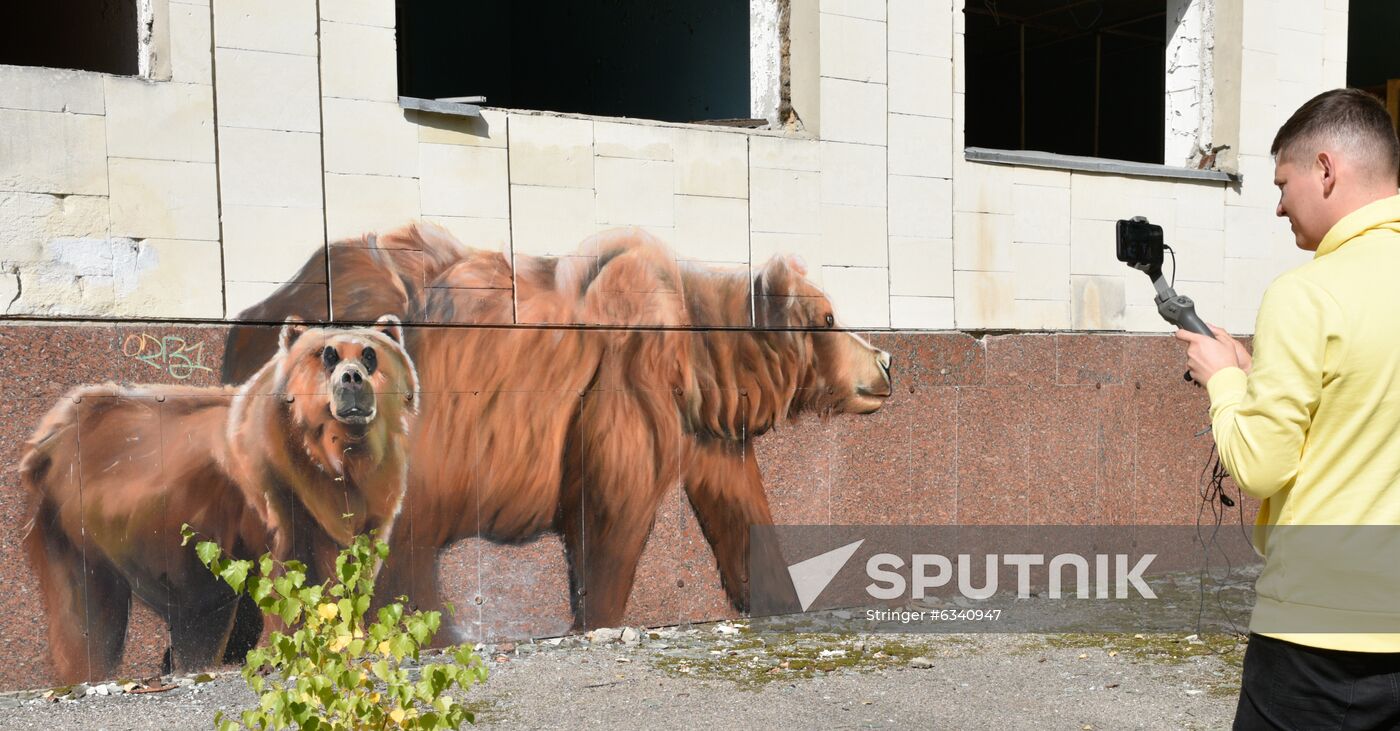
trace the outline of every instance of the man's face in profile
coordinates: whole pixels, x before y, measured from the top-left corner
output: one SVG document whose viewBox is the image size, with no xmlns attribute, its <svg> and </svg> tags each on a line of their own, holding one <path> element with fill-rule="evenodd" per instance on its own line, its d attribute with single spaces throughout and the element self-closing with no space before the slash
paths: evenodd
<svg viewBox="0 0 1400 731">
<path fill-rule="evenodd" d="M 1306 251 L 1315 251 L 1329 228 L 1322 211 L 1323 197 L 1320 173 L 1314 164 L 1298 164 L 1281 152 L 1275 168 L 1274 183 L 1280 190 L 1280 198 L 1275 214 L 1289 219 L 1297 247 Z"/>
</svg>

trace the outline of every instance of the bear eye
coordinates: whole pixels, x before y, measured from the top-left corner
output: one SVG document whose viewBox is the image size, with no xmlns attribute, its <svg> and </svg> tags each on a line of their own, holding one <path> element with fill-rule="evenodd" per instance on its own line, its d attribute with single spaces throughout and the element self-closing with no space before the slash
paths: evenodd
<svg viewBox="0 0 1400 731">
<path fill-rule="evenodd" d="M 825 315 L 825 323 L 827 327 L 834 327 L 834 315 L 829 313 Z"/>
<path fill-rule="evenodd" d="M 365 347 L 361 354 L 361 360 L 365 367 L 368 374 L 373 374 L 377 366 L 377 355 L 372 347 Z"/>
<path fill-rule="evenodd" d="M 321 359 L 323 363 L 328 369 L 336 366 L 340 360 L 340 356 L 334 347 L 326 346 L 321 353 Z"/>
</svg>

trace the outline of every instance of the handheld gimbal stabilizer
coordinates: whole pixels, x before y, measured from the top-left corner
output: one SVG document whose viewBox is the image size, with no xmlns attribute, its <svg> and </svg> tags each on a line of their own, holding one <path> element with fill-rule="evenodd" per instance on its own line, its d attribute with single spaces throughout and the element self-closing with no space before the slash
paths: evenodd
<svg viewBox="0 0 1400 731">
<path fill-rule="evenodd" d="M 1156 291 L 1155 301 L 1160 315 L 1168 322 L 1180 328 L 1213 338 L 1214 334 L 1196 313 L 1193 301 L 1189 297 L 1177 294 L 1163 276 L 1162 267 L 1166 245 L 1163 240 L 1163 228 L 1149 223 L 1145 217 L 1138 216 L 1128 220 L 1118 220 L 1116 224 L 1116 253 L 1118 260 L 1144 272 L 1151 278 Z M 1188 381 L 1192 380 L 1189 371 L 1183 377 Z"/>
</svg>

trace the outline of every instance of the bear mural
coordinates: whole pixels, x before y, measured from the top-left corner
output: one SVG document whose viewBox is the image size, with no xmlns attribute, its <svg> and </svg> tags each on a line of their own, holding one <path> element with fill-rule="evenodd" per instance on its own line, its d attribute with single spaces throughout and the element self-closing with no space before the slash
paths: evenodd
<svg viewBox="0 0 1400 731">
<path fill-rule="evenodd" d="M 178 671 L 205 667 L 224 657 L 239 599 L 199 563 L 191 547 L 180 549 L 180 525 L 185 523 L 242 559 L 266 553 L 307 563 L 310 581 L 333 575 L 336 553 L 362 531 L 391 537 L 406 487 L 408 434 L 417 409 L 417 374 L 403 346 L 403 331 L 395 315 L 386 315 L 373 327 L 332 330 L 291 322 L 280 329 L 274 351 L 241 386 L 203 388 L 180 386 L 86 386 L 71 391 L 44 417 L 20 460 L 20 480 L 37 499 L 35 515 L 24 542 L 48 611 L 50 655 L 61 682 L 107 677 L 121 659 L 133 595 L 167 622 L 171 643 L 165 664 Z"/>
<path fill-rule="evenodd" d="M 683 487 L 714 554 L 723 586 L 735 609 L 747 611 L 750 566 L 765 573 L 764 586 L 791 586 L 780 556 L 749 557 L 749 527 L 772 523 L 752 440 L 799 414 L 872 413 L 892 394 L 890 355 L 839 329 L 831 304 L 793 257 L 776 257 L 751 277 L 747 268 L 732 272 L 681 264 L 657 238 L 639 229 L 616 229 L 591 236 L 573 257 L 514 256 L 467 248 L 438 226 L 420 224 L 331 246 L 308 261 L 296 282 L 330 271 L 335 320 L 358 323 L 390 311 L 408 322 L 478 326 L 411 328 L 405 343 L 423 381 L 424 404 L 411 444 L 409 488 L 401 521 L 412 530 L 397 533 L 377 587 L 380 599 L 404 595 L 418 608 L 442 608 L 437 565 L 440 551 L 473 535 L 504 543 L 521 543 L 552 531 L 564 539 L 575 629 L 619 624 L 661 498 L 672 487 Z M 239 317 L 253 322 L 324 316 L 325 303 L 312 289 L 288 284 Z M 264 327 L 233 327 L 226 344 L 224 381 L 237 382 L 276 346 Z M 556 327 L 502 327 L 518 323 Z"/>
<path fill-rule="evenodd" d="M 466 247 L 436 225 L 415 224 L 326 246 L 283 286 L 241 314 L 226 336 L 220 387 L 102 385 L 78 388 L 54 405 L 23 449 L 20 480 L 34 496 L 33 520 L 24 540 L 47 610 L 51 660 L 63 682 L 105 677 L 121 658 L 133 597 L 151 608 L 169 627 L 166 667 L 184 670 L 240 658 L 261 636 L 261 616 L 200 567 L 191 547 L 179 548 L 182 522 L 245 559 L 266 552 L 307 563 L 313 580 L 327 574 L 335 553 L 357 533 L 373 530 L 390 541 L 391 555 L 376 577 L 378 601 L 404 596 L 418 609 L 444 608 L 438 558 L 451 545 L 472 537 L 514 545 L 555 533 L 563 543 L 575 629 L 620 623 L 662 498 L 682 490 L 711 549 L 724 591 L 737 611 L 749 610 L 751 581 L 780 589 L 776 606 L 798 606 L 780 554 L 750 555 L 750 527 L 773 523 L 753 440 L 801 414 L 873 414 L 892 395 L 891 356 L 841 328 L 830 303 L 795 257 L 778 256 L 752 271 L 684 264 L 652 235 L 637 229 L 608 230 L 584 240 L 573 257 L 512 256 Z M 465 630 L 449 625 L 438 641 L 468 640 Z M 158 463 L 159 481 L 141 469 Z"/>
</svg>

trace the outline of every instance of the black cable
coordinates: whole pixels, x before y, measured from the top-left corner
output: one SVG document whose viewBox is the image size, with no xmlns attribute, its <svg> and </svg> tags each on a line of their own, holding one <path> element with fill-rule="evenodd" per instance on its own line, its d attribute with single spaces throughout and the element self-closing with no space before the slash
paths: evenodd
<svg viewBox="0 0 1400 731">
<path fill-rule="evenodd" d="M 1203 634 L 1203 622 L 1206 597 L 1206 578 L 1217 579 L 1210 571 L 1210 553 L 1217 549 L 1225 561 L 1225 573 L 1219 580 L 1213 593 L 1216 607 L 1238 637 L 1245 635 L 1226 608 L 1222 599 L 1223 584 L 1233 574 L 1233 566 L 1226 551 L 1219 547 L 1219 533 L 1223 526 L 1225 509 L 1239 506 L 1239 525 L 1248 545 L 1248 534 L 1244 532 L 1242 494 L 1237 485 L 1238 502 L 1231 498 L 1225 490 L 1223 482 L 1229 475 L 1220 461 L 1218 453 L 1212 440 L 1211 453 L 1201 473 L 1200 505 L 1196 520 L 1197 535 L 1203 546 L 1203 562 L 1198 576 L 1199 584 L 1199 599 L 1197 623 L 1197 635 Z M 1205 510 L 1211 510 L 1212 525 L 1208 541 L 1202 534 L 1202 518 Z M 1209 427 L 1202 433 L 1210 433 Z"/>
<path fill-rule="evenodd" d="M 1171 254 L 1172 262 L 1172 268 L 1170 285 L 1174 290 L 1174 282 L 1177 266 L 1174 250 L 1168 245 L 1164 243 L 1163 246 Z"/>
</svg>

